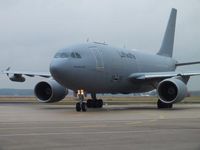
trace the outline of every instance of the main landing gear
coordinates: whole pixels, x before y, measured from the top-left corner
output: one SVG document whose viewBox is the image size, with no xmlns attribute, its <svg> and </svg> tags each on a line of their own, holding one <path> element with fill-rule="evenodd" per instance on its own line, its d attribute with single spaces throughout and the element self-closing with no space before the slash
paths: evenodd
<svg viewBox="0 0 200 150">
<path fill-rule="evenodd" d="M 96 93 L 91 93 L 91 98 L 93 99 L 88 99 L 87 102 L 87 107 L 90 108 L 102 108 L 103 106 L 103 100 L 101 99 L 97 99 L 96 97 Z"/>
<path fill-rule="evenodd" d="M 157 108 L 160 109 L 170 109 L 174 106 L 173 105 L 172 103 L 165 103 L 163 102 L 159 99 L 158 98 L 157 104 Z"/>
<path fill-rule="evenodd" d="M 91 93 L 91 99 L 88 99 L 87 102 L 84 102 L 84 99 L 85 95 L 84 90 L 78 90 L 77 97 L 78 95 L 79 101 L 80 102 L 76 103 L 76 111 L 78 112 L 83 111 L 81 112 L 86 112 L 87 110 L 87 108 L 102 108 L 103 106 L 103 100 L 101 99 L 97 99 L 96 97 L 96 93 Z"/>
</svg>

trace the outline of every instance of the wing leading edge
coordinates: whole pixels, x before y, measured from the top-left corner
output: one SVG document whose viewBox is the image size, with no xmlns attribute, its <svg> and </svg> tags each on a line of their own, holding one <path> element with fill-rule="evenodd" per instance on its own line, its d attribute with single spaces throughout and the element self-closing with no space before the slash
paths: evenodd
<svg viewBox="0 0 200 150">
<path fill-rule="evenodd" d="M 18 71 L 10 70 L 10 68 L 7 69 L 1 72 L 4 74 L 8 74 L 6 75 L 12 74 L 16 76 L 20 76 L 24 75 L 30 77 L 38 76 L 48 78 L 52 77 L 51 76 L 51 74 L 50 73 L 42 72 L 37 72 L 23 71 Z"/>
<path fill-rule="evenodd" d="M 194 61 L 196 62 L 191 62 L 179 63 L 176 64 L 177 67 L 180 66 L 192 65 L 196 64 L 200 64 L 200 61 Z"/>
<path fill-rule="evenodd" d="M 194 71 L 193 73 L 192 71 L 188 72 L 183 72 L 179 71 L 181 72 L 175 71 L 176 72 L 172 71 L 174 72 L 154 72 L 138 73 L 134 73 L 129 76 L 129 79 L 138 80 L 156 79 L 161 79 L 173 77 L 178 76 L 187 77 L 191 76 L 195 76 L 200 75 L 200 72 Z"/>
</svg>

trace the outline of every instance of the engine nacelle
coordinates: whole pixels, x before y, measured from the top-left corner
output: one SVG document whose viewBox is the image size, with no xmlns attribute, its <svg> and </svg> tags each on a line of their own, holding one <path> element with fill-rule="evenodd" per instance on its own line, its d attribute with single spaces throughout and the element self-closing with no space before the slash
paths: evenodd
<svg viewBox="0 0 200 150">
<path fill-rule="evenodd" d="M 45 81 L 39 82 L 35 87 L 34 92 L 36 96 L 40 102 L 49 103 L 57 102 L 60 101 L 65 98 L 65 97 L 68 93 L 68 90 L 62 86 L 54 80 L 51 80 L 47 82 Z"/>
<path fill-rule="evenodd" d="M 160 100 L 165 103 L 176 103 L 182 101 L 187 95 L 187 87 L 185 83 L 181 80 L 177 78 L 169 78 L 171 79 L 166 79 L 160 82 L 157 88 L 158 95 Z"/>
<path fill-rule="evenodd" d="M 15 74 L 11 76 L 8 78 L 12 81 L 17 82 L 24 82 L 25 80 L 25 78 L 20 74 Z"/>
</svg>

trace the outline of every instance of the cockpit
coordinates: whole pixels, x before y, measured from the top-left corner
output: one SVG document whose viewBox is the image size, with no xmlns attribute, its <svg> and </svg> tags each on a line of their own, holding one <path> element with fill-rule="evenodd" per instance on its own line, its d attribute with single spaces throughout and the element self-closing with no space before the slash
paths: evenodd
<svg viewBox="0 0 200 150">
<path fill-rule="evenodd" d="M 54 58 L 75 58 L 80 59 L 83 57 L 77 52 L 73 52 L 69 53 L 65 52 L 59 52 L 55 54 Z"/>
</svg>

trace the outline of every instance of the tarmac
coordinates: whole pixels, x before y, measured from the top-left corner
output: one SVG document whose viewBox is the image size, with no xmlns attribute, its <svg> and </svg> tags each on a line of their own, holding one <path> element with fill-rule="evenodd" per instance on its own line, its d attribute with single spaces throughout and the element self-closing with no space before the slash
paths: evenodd
<svg viewBox="0 0 200 150">
<path fill-rule="evenodd" d="M 176 104 L 172 110 L 158 110 L 155 105 L 150 104 L 126 105 L 116 106 L 118 105 L 106 106 L 102 109 L 91 109 L 86 112 L 76 112 L 73 106 L 40 104 L 22 103 L 0 103 L 0 150 L 71 150 L 147 150 L 200 150 L 200 104 Z"/>
</svg>

